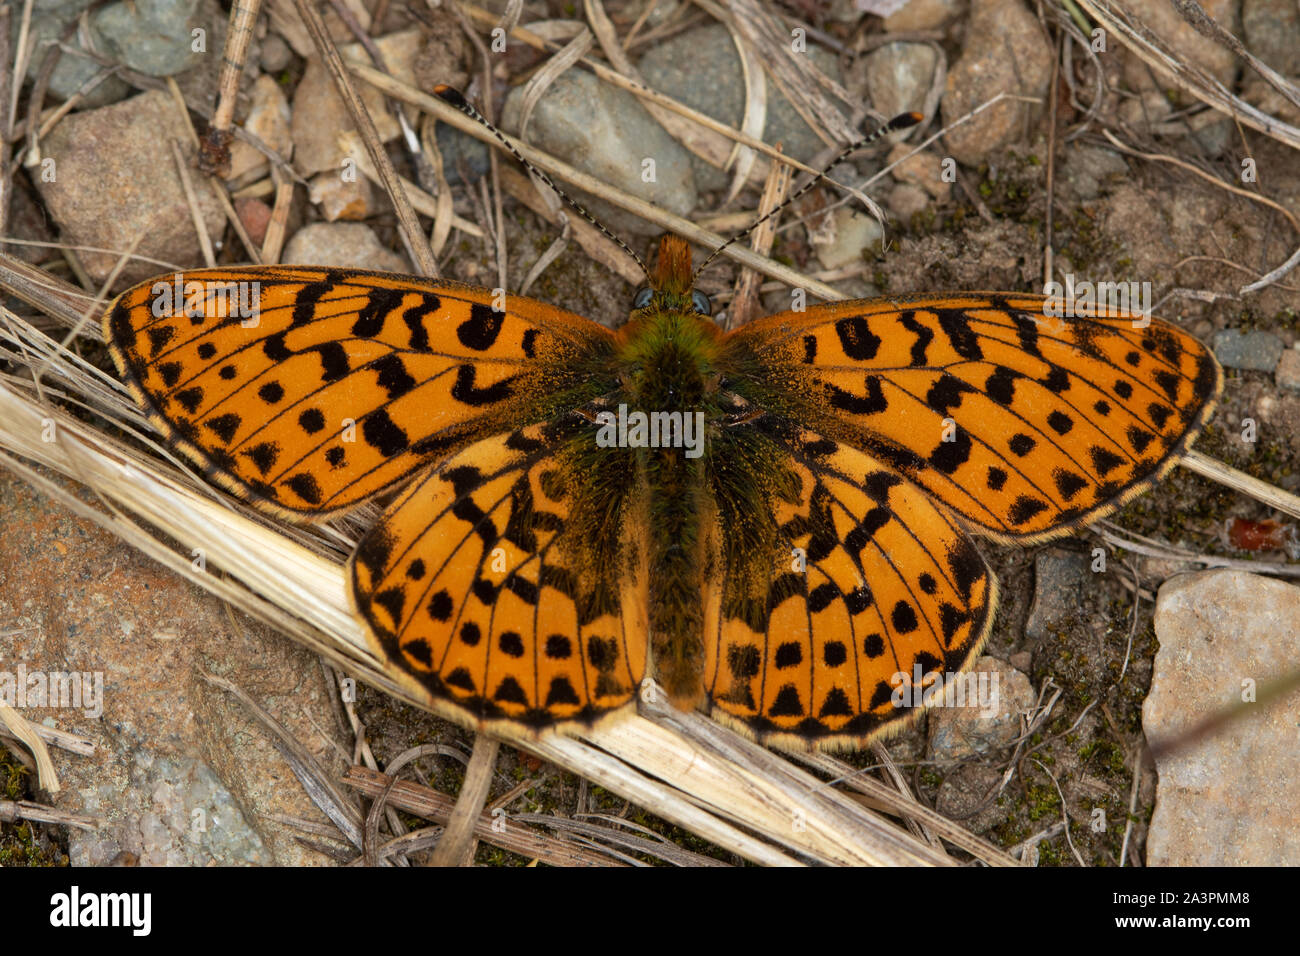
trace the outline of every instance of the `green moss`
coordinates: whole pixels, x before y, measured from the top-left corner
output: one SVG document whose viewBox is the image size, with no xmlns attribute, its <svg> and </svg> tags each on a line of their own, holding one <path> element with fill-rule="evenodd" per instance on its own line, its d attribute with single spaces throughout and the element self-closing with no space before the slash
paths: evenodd
<svg viewBox="0 0 1300 956">
<path fill-rule="evenodd" d="M 33 828 L 28 822 L 20 821 L 15 823 L 0 823 L 0 867 L 51 867 L 68 865 L 68 858 L 58 846 L 45 847 L 37 841 Z M 31 795 L 29 791 L 30 776 L 26 768 L 11 755 L 7 749 L 0 748 L 0 789 L 3 793 L 2 799 L 10 801 L 29 799 Z"/>
</svg>

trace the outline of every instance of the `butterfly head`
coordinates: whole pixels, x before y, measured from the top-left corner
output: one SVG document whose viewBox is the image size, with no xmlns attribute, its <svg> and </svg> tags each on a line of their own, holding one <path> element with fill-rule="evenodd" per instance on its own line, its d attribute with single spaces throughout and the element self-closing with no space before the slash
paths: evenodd
<svg viewBox="0 0 1300 956">
<path fill-rule="evenodd" d="M 633 301 L 633 310 L 651 309 L 658 312 L 673 312 L 709 316 L 713 313 L 708 297 L 693 287 L 692 256 L 689 244 L 675 235 L 665 235 L 661 241 L 656 268 L 648 274 L 649 285 L 638 290 Z"/>
</svg>

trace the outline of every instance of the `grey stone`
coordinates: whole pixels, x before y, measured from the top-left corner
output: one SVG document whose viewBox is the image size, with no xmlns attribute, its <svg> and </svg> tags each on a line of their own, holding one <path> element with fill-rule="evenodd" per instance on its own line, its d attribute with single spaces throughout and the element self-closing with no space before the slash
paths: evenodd
<svg viewBox="0 0 1300 956">
<path fill-rule="evenodd" d="M 934 29 L 956 18 L 966 11 L 966 0 L 910 0 L 903 8 L 885 18 L 883 26 L 886 31 L 893 33 Z"/>
<path fill-rule="evenodd" d="M 326 822 L 266 733 L 238 700 L 203 677 L 213 671 L 244 689 L 293 735 L 332 778 L 347 767 L 329 736 L 336 731 L 328 687 L 315 655 L 249 618 L 233 619 L 225 603 L 170 572 L 13 476 L 0 474 L 0 506 L 7 541 L 0 562 L 0 686 L 39 672 L 48 682 L 64 685 L 61 675 L 85 675 L 71 699 L 23 701 L 17 709 L 28 721 L 86 737 L 95 747 L 90 755 L 49 748 L 62 790 L 51 798 L 55 808 L 104 820 L 98 830 L 67 829 L 68 855 L 73 866 L 104 866 L 126 851 L 145 865 L 328 865 L 332 859 L 296 840 L 301 833 L 275 821 L 276 816 Z"/>
<path fill-rule="evenodd" d="M 1212 340 L 1212 347 L 1221 364 L 1230 368 L 1273 372 L 1282 356 L 1284 344 L 1277 336 L 1270 332 L 1259 330 L 1243 332 L 1233 329 L 1227 329 L 1216 333 Z"/>
<path fill-rule="evenodd" d="M 1075 551 L 1053 548 L 1039 553 L 1035 560 L 1035 587 L 1033 600 L 1025 627 L 1026 636 L 1036 643 L 1049 636 L 1053 628 L 1063 626 L 1077 619 L 1080 606 L 1089 588 L 1093 586 L 1090 556 Z"/>
<path fill-rule="evenodd" d="M 933 82 L 938 56 L 934 49 L 926 44 L 912 43 L 891 43 L 880 47 L 865 57 L 866 83 L 873 107 L 887 119 L 906 111 L 923 111 L 926 96 Z"/>
<path fill-rule="evenodd" d="M 979 658 L 970 670 L 961 675 L 944 674 L 945 683 L 954 682 L 953 691 L 955 696 L 957 682 L 965 682 L 965 706 L 952 706 L 946 688 L 944 703 L 940 704 L 937 697 L 927 710 L 929 717 L 929 746 L 932 759 L 948 761 L 1000 749 L 1013 743 L 1022 730 L 1021 716 L 1034 706 L 1035 696 L 1027 676 L 1004 662 L 987 655 Z"/>
<path fill-rule="evenodd" d="M 1072 185 L 1077 196 L 1082 200 L 1096 199 L 1102 191 L 1103 184 L 1128 174 L 1128 165 L 1122 156 L 1114 151 L 1100 147 L 1072 144 L 1064 153 L 1061 171 L 1062 179 Z"/>
<path fill-rule="evenodd" d="M 54 160 L 54 181 L 37 183 L 47 207 L 61 228 L 63 242 L 125 251 L 137 237 L 143 237 L 136 254 L 186 266 L 195 264 L 200 258 L 199 240 L 168 141 L 186 143 L 188 131 L 173 98 L 165 91 L 150 91 L 122 102 L 90 111 L 73 113 L 62 120 L 42 142 L 43 157 Z M 191 172 L 191 180 L 208 236 L 220 236 L 225 224 L 223 209 L 206 178 Z M 82 260 L 89 274 L 97 280 L 105 279 L 119 259 L 117 254 L 82 252 Z M 157 265 L 134 259 L 125 266 L 120 276 L 121 282 L 144 279 L 160 271 Z"/>
<path fill-rule="evenodd" d="M 1300 72 L 1300 6 L 1293 0 L 1243 0 L 1241 12 L 1243 31 L 1246 45 L 1252 53 L 1279 72 L 1293 76 Z"/>
<path fill-rule="evenodd" d="M 698 198 L 688 152 L 663 129 L 631 94 L 605 83 L 586 71 L 571 70 L 559 77 L 542 96 L 531 114 L 524 139 L 610 185 L 683 216 L 693 210 Z M 595 217 L 617 231 L 656 235 L 661 228 L 603 202 L 586 197 L 581 201 Z M 507 98 L 502 115 L 503 126 L 514 133 L 519 130 L 524 89 L 518 86 Z M 653 178 L 646 173 L 653 161 Z"/>
<path fill-rule="evenodd" d="M 817 243 L 813 246 L 816 256 L 824 269 L 834 270 L 858 261 L 862 258 L 864 251 L 878 248 L 884 234 L 879 222 L 869 213 L 847 205 L 836 208 L 832 214 L 833 228 L 829 243 Z"/>
<path fill-rule="evenodd" d="M 1292 348 L 1284 351 L 1278 363 L 1274 374 L 1276 383 L 1279 387 L 1295 390 L 1300 390 L 1300 349 Z"/>
<path fill-rule="evenodd" d="M 101 52 L 133 69 L 152 76 L 168 76 L 181 73 L 201 63 L 206 56 L 220 56 L 219 47 L 215 51 L 209 45 L 213 40 L 211 25 L 202 14 L 200 0 L 134 0 L 132 4 L 114 3 L 99 11 L 93 18 L 95 29 L 103 43 Z M 194 52 L 192 32 L 195 28 L 204 30 L 204 52 Z"/>
<path fill-rule="evenodd" d="M 1231 89 L 1237 69 L 1236 55 L 1210 37 L 1202 34 L 1191 24 L 1182 18 L 1173 4 L 1167 0 L 1127 0 L 1126 10 L 1146 28 L 1163 40 L 1167 47 L 1177 52 L 1179 59 L 1205 70 Z M 1158 67 L 1150 68 L 1137 56 L 1127 55 L 1124 61 L 1123 78 L 1129 89 L 1136 91 L 1152 89 L 1178 89 L 1179 85 L 1167 71 Z M 1240 0 L 1199 0 L 1200 5 L 1223 29 L 1240 37 L 1239 11 Z"/>
<path fill-rule="evenodd" d="M 716 24 L 688 31 L 656 45 L 641 58 L 638 67 L 648 85 L 721 122 L 736 126 L 743 118 L 745 96 L 741 61 L 730 32 L 724 25 Z M 773 144 L 780 142 L 785 153 L 807 163 L 826 145 L 803 120 L 785 97 L 769 79 L 767 83 L 767 116 L 762 139 Z M 699 188 L 709 190 L 726 188 L 728 175 L 692 155 L 692 165 Z M 837 82 L 844 80 L 836 57 L 819 47 L 809 46 L 809 54 L 818 69 Z"/>
<path fill-rule="evenodd" d="M 1000 93 L 1044 98 L 1052 71 L 1052 48 L 1039 23 L 1020 0 L 973 0 L 965 50 L 948 74 L 941 115 L 945 124 L 953 123 Z M 1004 99 L 951 130 L 944 139 L 950 154 L 964 164 L 975 165 L 997 149 L 1014 141 L 1021 133 L 1029 104 Z"/>
<path fill-rule="evenodd" d="M 490 166 L 489 147 L 483 142 L 445 123 L 439 123 L 436 128 L 436 137 L 438 148 L 442 156 L 444 173 L 449 185 L 463 185 L 467 176 L 469 183 L 474 183 L 488 172 Z"/>
<path fill-rule="evenodd" d="M 1269 684 L 1290 680 L 1295 672 L 1296 622 L 1300 620 L 1300 587 L 1240 571 L 1216 570 L 1173 578 L 1158 591 L 1154 624 L 1160 647 L 1155 659 L 1151 687 L 1143 708 L 1143 729 L 1155 754 L 1159 783 L 1146 848 L 1148 866 L 1300 866 L 1300 747 L 1296 747 L 1296 729 L 1300 724 L 1300 695 L 1289 693 L 1266 702 L 1264 691 Z M 1238 714 L 1209 730 L 1198 730 L 1207 719 L 1224 717 L 1235 710 Z M 1182 746 L 1169 752 L 1160 746 L 1177 740 Z"/>
<path fill-rule="evenodd" d="M 281 260 L 287 264 L 325 266 L 374 270 L 398 273 L 410 273 L 410 268 L 404 257 L 382 246 L 371 228 L 362 223 L 328 222 L 309 225 L 296 232 L 286 245 Z"/>
<path fill-rule="evenodd" d="M 59 39 L 65 27 L 76 19 L 88 4 L 88 0 L 76 0 L 64 5 L 50 4 L 38 4 L 32 15 L 29 35 L 34 38 L 26 72 L 26 79 L 33 82 L 39 73 L 47 51 L 47 42 Z M 99 64 L 88 58 L 65 52 L 60 55 L 49 82 L 48 93 L 54 98 L 65 100 L 102 69 Z M 117 76 L 111 76 L 101 82 L 80 101 L 82 108 L 90 109 L 110 104 L 127 96 L 131 88 Z M 11 16 L 11 44 L 16 44 L 20 27 L 21 15 Z M 75 30 L 68 42 L 78 45 Z"/>
</svg>

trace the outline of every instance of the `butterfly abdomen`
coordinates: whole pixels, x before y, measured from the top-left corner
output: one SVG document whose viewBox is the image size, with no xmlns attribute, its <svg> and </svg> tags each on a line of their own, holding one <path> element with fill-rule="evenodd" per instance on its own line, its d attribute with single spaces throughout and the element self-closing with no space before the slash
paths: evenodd
<svg viewBox="0 0 1300 956">
<path fill-rule="evenodd" d="M 696 317 L 666 312 L 646 316 L 637 329 L 624 339 L 630 408 L 672 424 L 667 441 L 662 433 L 649 446 L 635 449 L 649 508 L 648 565 L 651 570 L 648 613 L 654 674 L 677 706 L 690 709 L 702 700 L 704 657 L 702 592 L 714 539 L 707 527 L 715 508 L 706 481 L 710 422 L 717 419 L 717 390 L 712 369 L 712 339 Z"/>
</svg>

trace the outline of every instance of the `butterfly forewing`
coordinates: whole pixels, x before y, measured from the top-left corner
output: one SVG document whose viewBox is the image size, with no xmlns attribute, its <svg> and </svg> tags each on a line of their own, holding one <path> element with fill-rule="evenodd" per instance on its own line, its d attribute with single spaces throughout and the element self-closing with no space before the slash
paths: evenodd
<svg viewBox="0 0 1300 956">
<path fill-rule="evenodd" d="M 227 487 L 277 513 L 311 515 L 341 511 L 383 490 L 474 437 L 547 415 L 547 402 L 564 402 L 568 389 L 582 386 L 584 362 L 608 350 L 611 335 L 593 322 L 525 298 L 496 296 L 489 290 L 391 275 L 298 267 L 195 271 L 138 285 L 124 293 L 105 314 L 105 332 L 116 361 L 158 427 Z"/>
<path fill-rule="evenodd" d="M 802 430 L 788 442 L 789 493 L 772 502 L 781 541 L 757 605 L 738 587 L 733 566 L 707 599 L 706 686 L 715 714 L 740 723 L 761 738 L 779 744 L 856 745 L 911 712 L 894 701 L 901 673 L 911 682 L 918 666 L 922 675 L 963 669 L 987 636 L 996 600 L 996 581 L 971 540 L 944 509 L 933 504 L 920 489 L 866 453 Z"/>
<path fill-rule="evenodd" d="M 360 544 L 352 564 L 353 598 L 380 649 L 424 693 L 457 706 L 471 721 L 502 720 L 537 727 L 572 721 L 586 724 L 630 702 L 644 674 L 646 660 L 645 573 L 635 527 L 612 537 L 614 552 L 590 561 L 592 543 L 574 512 L 582 503 L 565 445 L 584 438 L 570 427 L 538 425 L 492 436 L 467 447 L 412 483 L 392 504 Z"/>
<path fill-rule="evenodd" d="M 828 432 L 867 449 L 993 538 L 1031 540 L 1049 537 L 1082 525 L 1149 484 L 1177 460 L 1212 411 L 1222 374 L 1212 354 L 1191 335 L 1161 320 L 1123 313 L 1091 318 L 1047 317 L 1041 295 L 962 294 L 835 303 L 769 317 L 733 333 L 734 345 L 752 353 L 759 376 Z"/>
</svg>

